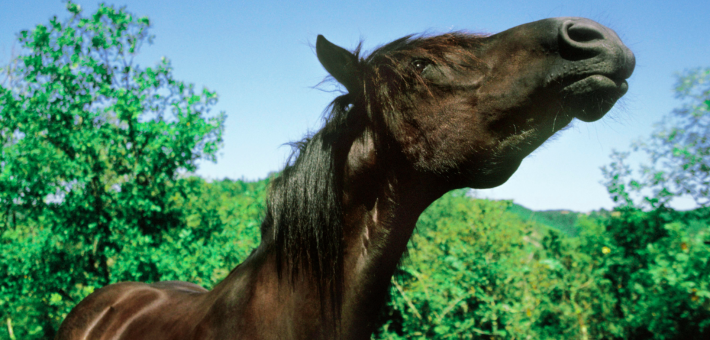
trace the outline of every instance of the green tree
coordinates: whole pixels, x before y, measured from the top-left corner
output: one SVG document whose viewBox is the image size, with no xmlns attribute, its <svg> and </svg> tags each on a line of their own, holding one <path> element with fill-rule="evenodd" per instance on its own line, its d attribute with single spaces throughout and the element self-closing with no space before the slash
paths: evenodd
<svg viewBox="0 0 710 340">
<path fill-rule="evenodd" d="M 142 240 L 141 247 L 156 247 L 160 234 L 180 224 L 182 213 L 175 204 L 186 197 L 189 188 L 179 175 L 196 170 L 198 159 L 213 160 L 222 140 L 224 114 L 210 114 L 210 108 L 216 103 L 217 95 L 207 89 L 196 91 L 194 86 L 174 79 L 170 62 L 164 58 L 154 67 L 141 68 L 133 59 L 143 45 L 152 41 L 149 18 L 136 16 L 124 10 L 102 4 L 94 14 L 83 15 L 80 6 L 68 1 L 69 18 L 63 21 L 53 17 L 49 23 L 18 33 L 23 52 L 5 71 L 6 78 L 0 89 L 0 230 L 0 315 L 26 327 L 14 330 L 18 338 L 51 338 L 56 328 L 71 307 L 96 288 L 123 279 L 159 280 L 158 264 L 138 253 L 122 253 L 131 241 Z M 130 272 L 113 268 L 120 255 L 124 257 L 134 256 L 137 264 Z"/>
<path fill-rule="evenodd" d="M 697 68 L 679 75 L 676 87 L 676 95 L 684 104 L 662 120 L 650 138 L 633 144 L 633 151 L 645 153 L 651 162 L 641 166 L 640 172 L 635 173 L 626 161 L 631 152 L 613 152 L 611 165 L 603 168 L 608 191 L 618 206 L 609 218 L 600 220 L 603 226 L 597 233 L 583 233 L 584 241 L 580 251 L 588 253 L 602 245 L 606 248 L 606 260 L 598 269 L 599 273 L 611 283 L 607 292 L 616 299 L 613 315 L 617 337 L 639 339 L 706 339 L 710 333 L 710 259 L 710 208 L 710 134 L 710 68 Z M 668 206 L 671 199 L 684 196 L 694 199 L 699 208 L 688 212 L 675 211 Z"/>
<path fill-rule="evenodd" d="M 661 122 L 654 133 L 646 140 L 635 143 L 633 147 L 635 151 L 641 151 L 648 155 L 651 163 L 642 165 L 640 175 L 634 175 L 625 161 L 629 153 L 613 152 L 613 163 L 603 169 L 612 198 L 616 201 L 628 205 L 634 205 L 631 194 L 640 194 L 644 197 L 642 205 L 656 207 L 667 204 L 673 198 L 682 196 L 691 197 L 700 206 L 710 206 L 710 68 L 697 68 L 679 75 L 675 89 L 677 98 L 683 102 L 682 106 L 676 109 Z"/>
</svg>

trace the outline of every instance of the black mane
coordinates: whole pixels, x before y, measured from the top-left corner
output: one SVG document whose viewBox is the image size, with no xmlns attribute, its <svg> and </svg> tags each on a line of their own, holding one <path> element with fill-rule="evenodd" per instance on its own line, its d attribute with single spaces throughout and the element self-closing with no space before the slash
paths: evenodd
<svg viewBox="0 0 710 340">
<path fill-rule="evenodd" d="M 343 216 L 342 205 L 343 169 L 349 149 L 354 139 L 362 131 L 364 124 L 349 112 L 352 105 L 350 97 L 346 94 L 335 99 L 330 106 L 330 113 L 323 129 L 312 136 L 293 144 L 295 150 L 280 176 L 273 180 L 269 192 L 266 215 L 261 227 L 262 240 L 276 252 L 278 275 L 287 275 L 291 283 L 301 271 L 306 271 L 314 278 L 322 302 L 328 296 L 332 302 L 331 307 L 336 314 L 339 309 L 342 292 L 343 270 Z"/>
<path fill-rule="evenodd" d="M 461 33 L 450 33 L 433 37 L 417 37 L 407 36 L 380 47 L 364 58 L 360 56 L 360 45 L 353 53 L 357 59 L 358 88 L 336 98 L 328 108 L 324 126 L 319 132 L 294 144 L 294 151 L 283 171 L 271 184 L 265 217 L 261 227 L 262 242 L 275 251 L 278 274 L 286 276 L 292 284 L 298 274 L 304 271 L 314 278 L 321 301 L 321 308 L 330 307 L 338 320 L 342 296 L 343 274 L 343 216 L 342 201 L 344 165 L 352 142 L 366 129 L 374 130 L 375 146 L 380 154 L 396 153 L 394 136 L 408 118 L 401 115 L 415 99 L 402 95 L 409 86 L 427 85 L 406 63 L 402 64 L 400 60 L 424 54 L 433 62 L 446 63 L 444 54 L 452 50 L 461 54 L 468 45 L 476 43 L 478 36 Z M 333 302 L 327 307 L 325 300 Z"/>
</svg>

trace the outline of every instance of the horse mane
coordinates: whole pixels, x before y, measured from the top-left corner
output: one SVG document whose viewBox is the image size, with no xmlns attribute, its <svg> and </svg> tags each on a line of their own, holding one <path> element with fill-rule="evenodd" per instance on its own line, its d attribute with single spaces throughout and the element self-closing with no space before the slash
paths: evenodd
<svg viewBox="0 0 710 340">
<path fill-rule="evenodd" d="M 314 277 L 323 310 L 327 296 L 333 312 L 338 315 L 342 293 L 343 273 L 343 214 L 342 203 L 343 181 L 343 170 L 349 149 L 353 141 L 362 130 L 363 124 L 347 113 L 351 107 L 351 99 L 347 94 L 338 97 L 330 105 L 330 111 L 323 129 L 313 135 L 291 145 L 294 150 L 281 174 L 270 183 L 265 217 L 261 227 L 262 240 L 275 251 L 277 270 L 280 277 L 285 274 L 292 284 L 300 273 L 305 272 Z"/>
<path fill-rule="evenodd" d="M 443 63 L 445 53 L 454 49 L 459 53 L 467 48 L 477 36 L 460 33 L 451 33 L 433 37 L 419 37 L 407 36 L 380 47 L 365 57 L 361 56 L 361 44 L 352 52 L 357 57 L 361 91 L 351 91 L 336 98 L 325 111 L 325 123 L 322 129 L 313 135 L 291 145 L 294 150 L 281 174 L 271 182 L 267 200 L 266 214 L 261 226 L 262 242 L 275 252 L 277 269 L 280 278 L 284 274 L 292 285 L 300 273 L 306 272 L 313 277 L 321 302 L 321 313 L 329 306 L 336 320 L 339 320 L 343 281 L 343 209 L 342 204 L 344 167 L 352 142 L 367 129 L 375 131 L 375 145 L 378 150 L 387 153 L 395 148 L 393 136 L 401 127 L 401 122 L 397 115 L 413 99 L 400 95 L 414 82 L 425 85 L 425 81 L 392 58 L 401 58 L 403 54 L 411 54 L 427 52 L 432 61 Z"/>
</svg>

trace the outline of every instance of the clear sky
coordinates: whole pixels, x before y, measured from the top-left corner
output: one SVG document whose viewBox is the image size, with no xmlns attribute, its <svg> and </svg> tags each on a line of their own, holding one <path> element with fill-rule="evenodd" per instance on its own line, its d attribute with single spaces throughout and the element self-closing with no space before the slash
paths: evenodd
<svg viewBox="0 0 710 340">
<path fill-rule="evenodd" d="M 259 179 L 281 168 L 290 150 L 282 144 L 301 138 L 305 132 L 320 127 L 322 111 L 335 94 L 313 89 L 327 74 L 318 62 L 312 47 L 319 33 L 345 48 L 354 48 L 361 39 L 366 50 L 411 33 L 442 33 L 454 30 L 465 30 L 476 33 L 495 33 L 520 24 L 549 17 L 566 16 L 588 17 L 614 29 L 637 56 L 637 68 L 629 82 L 630 88 L 623 100 L 602 120 L 589 124 L 578 122 L 526 159 L 515 175 L 505 184 L 497 188 L 477 191 L 479 197 L 510 199 L 532 209 L 568 209 L 586 211 L 613 206 L 603 185 L 600 167 L 608 163 L 612 149 L 627 150 L 632 141 L 652 133 L 653 124 L 680 104 L 673 97 L 674 73 L 699 66 L 710 66 L 710 0 L 675 1 L 641 0 L 581 1 L 576 0 L 474 1 L 267 1 L 121 0 L 110 3 L 126 6 L 132 13 L 150 16 L 156 37 L 154 45 L 143 48 L 140 59 L 148 67 L 164 56 L 172 60 L 176 78 L 216 90 L 221 98 L 216 110 L 227 112 L 225 143 L 216 164 L 203 162 L 197 174 L 207 178 Z M 40 23 L 47 23 L 51 16 L 68 17 L 63 2 L 56 0 L 1 0 L 0 5 L 0 63 L 6 63 L 12 54 L 16 33 Z M 76 0 L 85 10 L 94 11 L 98 2 L 92 0 Z"/>
</svg>

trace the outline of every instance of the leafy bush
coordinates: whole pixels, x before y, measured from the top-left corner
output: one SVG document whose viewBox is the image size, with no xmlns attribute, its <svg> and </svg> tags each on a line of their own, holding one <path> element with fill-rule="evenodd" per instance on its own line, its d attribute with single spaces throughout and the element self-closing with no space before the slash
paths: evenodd
<svg viewBox="0 0 710 340">
<path fill-rule="evenodd" d="M 680 213 L 671 210 L 647 212 L 631 209 L 600 217 L 579 217 L 575 227 L 581 231 L 579 237 L 570 237 L 531 221 L 521 221 L 519 215 L 508 212 L 509 203 L 469 199 L 459 192 L 447 195 L 432 205 L 419 220 L 417 235 L 412 238 L 408 259 L 404 263 L 391 291 L 392 298 L 383 316 L 383 325 L 376 337 L 384 339 L 420 338 L 425 339 L 686 339 L 705 339 L 710 331 L 710 247 L 705 243 L 710 235 L 710 220 L 706 214 Z"/>
</svg>

